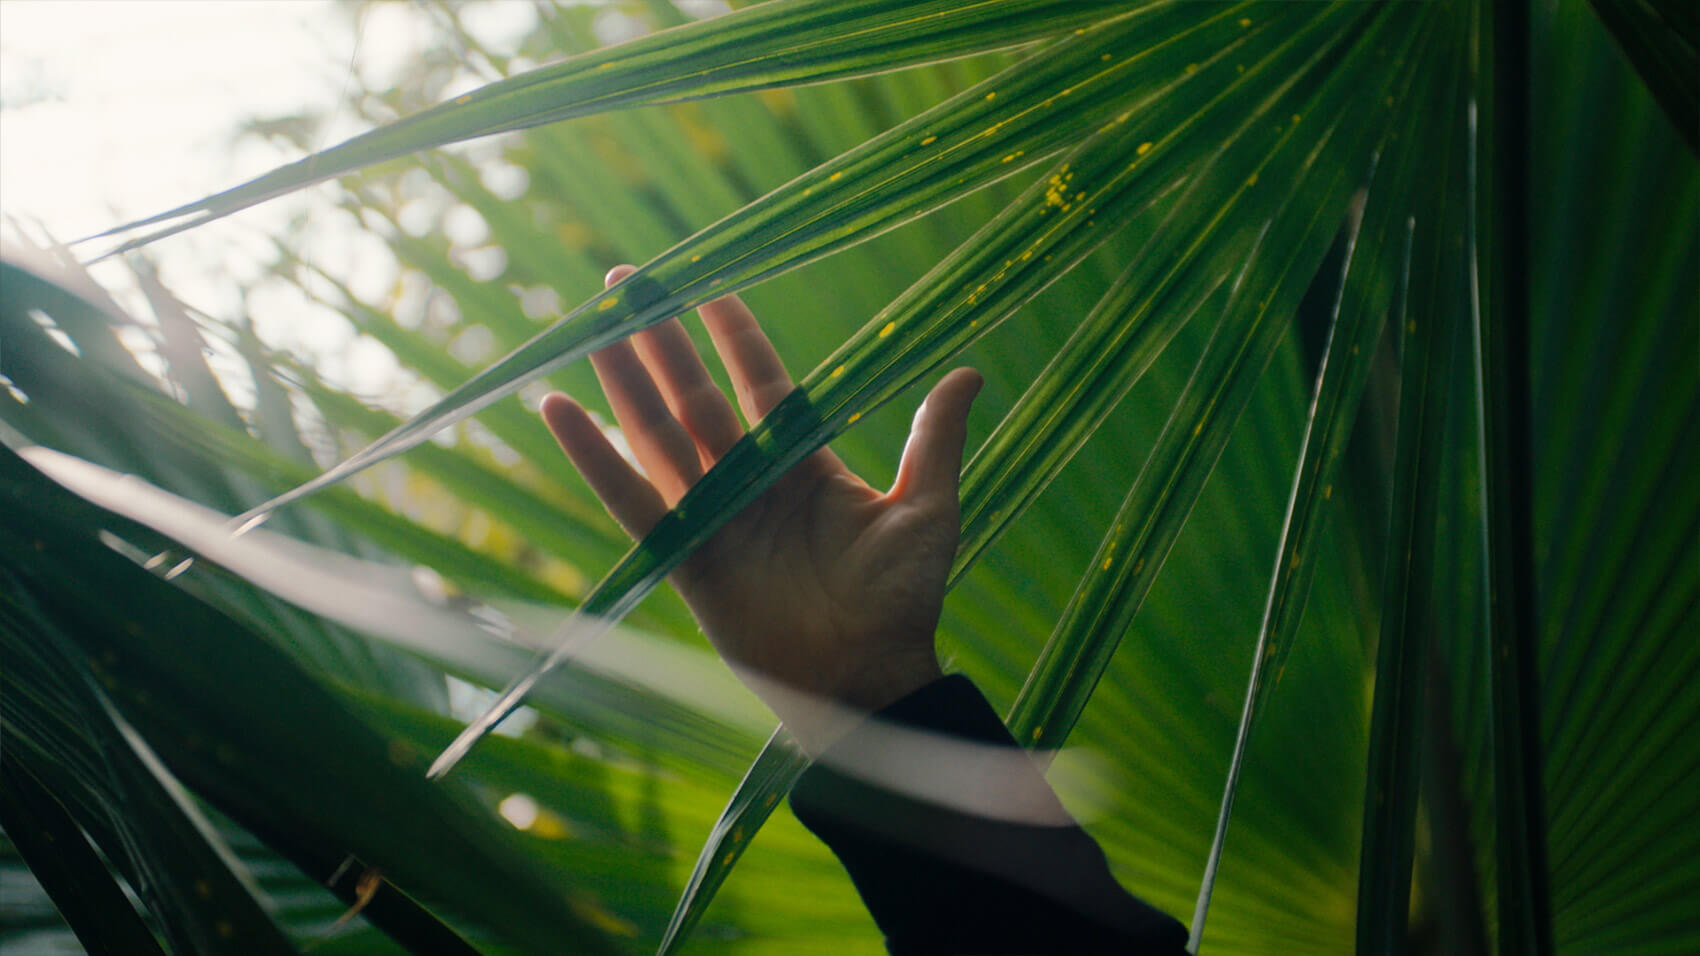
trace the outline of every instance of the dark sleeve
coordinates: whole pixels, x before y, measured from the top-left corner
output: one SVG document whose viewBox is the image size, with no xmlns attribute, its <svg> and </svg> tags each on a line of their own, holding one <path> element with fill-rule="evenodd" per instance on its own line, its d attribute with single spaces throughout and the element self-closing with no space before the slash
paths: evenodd
<svg viewBox="0 0 1700 956">
<path fill-rule="evenodd" d="M 1096 841 L 1077 826 L 1045 826 L 997 821 L 884 789 L 833 769 L 833 756 L 855 750 L 860 729 L 835 744 L 799 780 L 790 798 L 794 812 L 840 859 L 894 954 L 1062 953 L 1183 954 L 1187 932 L 1179 922 L 1127 893 L 1116 882 Z M 886 721 L 980 743 L 1018 747 L 995 712 L 968 678 L 952 675 L 917 691 L 876 715 Z M 1017 762 L 1042 782 L 1038 766 Z"/>
</svg>

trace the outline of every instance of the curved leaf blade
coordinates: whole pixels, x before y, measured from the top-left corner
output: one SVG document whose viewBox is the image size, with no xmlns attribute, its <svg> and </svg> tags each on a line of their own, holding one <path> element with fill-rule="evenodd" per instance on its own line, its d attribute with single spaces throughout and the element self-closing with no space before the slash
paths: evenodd
<svg viewBox="0 0 1700 956">
<path fill-rule="evenodd" d="M 93 239 L 184 217 L 195 217 L 117 247 L 116 254 L 356 169 L 459 141 L 611 110 L 883 72 L 890 69 L 1016 46 L 1105 18 L 1102 5 L 1076 0 L 1018 0 L 998 3 L 939 0 L 911 3 L 888 0 L 805 0 L 797 3 L 755 5 L 732 14 L 656 33 L 494 83 L 269 172 L 231 189 L 89 237 Z"/>
<path fill-rule="evenodd" d="M 1439 85 L 1431 82 L 1412 93 L 1417 126 L 1403 132 L 1390 131 L 1381 151 L 1392 154 L 1389 171 L 1371 174 L 1366 202 L 1356 215 L 1346 257 L 1345 273 L 1319 367 L 1280 537 L 1215 830 L 1194 913 L 1191 936 L 1195 949 L 1200 941 L 1251 735 L 1271 684 L 1271 674 L 1278 674 L 1298 629 L 1320 552 L 1318 542 L 1385 320 L 1402 327 L 1410 271 L 1411 239 L 1408 199 L 1421 166 L 1413 153 L 1398 150 L 1402 142 L 1434 142 L 1433 118 L 1443 112 L 1432 102 Z"/>
<path fill-rule="evenodd" d="M 1149 233 L 1146 244 L 969 463 L 963 478 L 963 532 L 951 579 L 960 579 L 984 550 L 1056 476 L 1194 314 L 1206 306 L 1236 270 L 1242 277 L 1253 259 L 1242 254 L 1248 240 L 1277 204 L 1269 191 L 1246 189 L 1243 180 L 1286 173 L 1282 164 L 1258 165 L 1247 177 L 1243 171 L 1225 172 L 1219 156 L 1210 156 L 1201 170 L 1127 227 Z M 1264 103 L 1242 123 L 1243 128 L 1282 117 L 1281 104 L 1301 99 L 1289 88 L 1279 102 Z M 1240 143 L 1238 130 L 1226 139 L 1233 149 L 1256 150 L 1266 146 Z M 1281 140 L 1287 150 L 1303 150 L 1302 142 L 1291 137 Z M 1207 204 L 1200 197 L 1227 193 L 1229 199 Z M 1280 132 L 1280 122 L 1270 122 L 1271 138 Z"/>
<path fill-rule="evenodd" d="M 701 919 L 713 897 L 773 811 L 807 768 L 810 760 L 780 726 L 754 760 L 713 827 L 674 910 L 657 951 L 657 956 L 667 956 L 678 951 Z"/>
<path fill-rule="evenodd" d="M 30 553 L 31 561 L 7 568 L 22 584 L 5 594 L 56 594 L 55 610 L 73 624 L 79 652 L 102 663 L 103 674 L 116 682 L 126 718 L 186 785 L 251 830 L 304 847 L 321 859 L 353 856 L 382 867 L 388 879 L 428 898 L 446 901 L 512 940 L 547 949 L 567 938 L 592 951 L 608 951 L 606 937 L 583 916 L 578 900 L 541 874 L 465 791 L 429 783 L 422 778 L 423 754 L 392 746 L 349 710 L 348 704 L 252 629 L 151 573 L 106 543 L 138 533 L 134 525 L 77 498 L 7 451 L 0 455 L 1 490 L 14 505 L 3 510 L 7 553 Z M 108 597 L 121 588 L 134 596 L 123 603 L 91 596 L 90 587 Z M 139 606 L 155 612 L 138 620 L 128 610 Z M 204 572 L 196 569 L 176 580 L 189 584 Z M 110 529 L 107 540 L 95 540 L 93 528 Z M 417 838 L 423 831 L 435 834 L 427 846 Z"/>
<path fill-rule="evenodd" d="M 1302 170 L 1338 132 L 1340 156 L 1309 170 L 1323 196 L 1306 212 L 1277 215 L 1247 255 L 1255 255 L 1266 241 L 1275 259 L 1267 275 L 1250 274 L 1230 298 L 1190 378 L 1103 541 L 1010 711 L 1011 730 L 1024 745 L 1045 749 L 1061 747 L 1141 603 L 1251 395 L 1253 385 L 1279 343 L 1285 317 L 1290 315 L 1320 262 L 1358 178 L 1351 161 L 1368 157 L 1372 129 L 1345 119 L 1373 98 L 1360 96 L 1363 75 L 1351 69 L 1325 70 L 1320 95 L 1335 107 L 1312 109 L 1325 133 L 1316 141 L 1303 117 L 1285 135 L 1312 146 L 1298 152 L 1278 150 L 1273 157 Z M 1378 64 L 1381 83 L 1394 84 L 1402 57 L 1377 57 L 1374 31 L 1342 55 Z M 1269 146 L 1253 139 L 1229 167 L 1254 184 Z M 1405 24 L 1383 20 L 1373 29 L 1390 31 Z M 1285 183 L 1292 173 L 1268 178 Z"/>
<path fill-rule="evenodd" d="M 1264 69 L 1290 55 L 1294 46 L 1355 13 L 1331 7 L 1295 37 L 1278 29 L 1280 15 L 1246 28 L 1235 7 L 1196 14 L 1185 4 L 1126 16 L 1082 31 L 801 176 L 651 261 L 611 289 L 603 291 L 521 347 L 382 438 L 319 477 L 240 516 L 243 524 L 425 441 L 430 435 L 483 409 L 527 382 L 672 315 L 872 237 L 1122 123 L 1159 143 L 1171 142 L 1176 129 L 1191 128 L 1195 101 L 1173 91 L 1194 91 L 1206 102 L 1241 79 L 1235 69 L 1250 59 Z M 1203 65 L 1185 63 L 1199 43 L 1218 36 L 1224 45 Z M 1172 21 L 1193 26 L 1152 39 L 1148 27 Z M 1159 169 L 1170 161 L 1166 147 L 1146 159 Z"/>
<path fill-rule="evenodd" d="M 1458 390 L 1451 371 L 1467 312 L 1468 275 L 1459 233 L 1467 218 L 1457 199 L 1468 145 L 1463 85 L 1455 80 L 1438 109 L 1441 174 L 1432 197 L 1433 214 L 1417 221 L 1409 309 L 1400 328 L 1403 348 L 1400 381 L 1400 406 L 1391 516 L 1383 581 L 1382 622 L 1377 654 L 1364 804 L 1358 890 L 1357 935 L 1359 952 L 1392 953 L 1405 949 L 1410 899 L 1418 798 L 1419 745 L 1430 649 L 1435 639 L 1436 574 L 1441 561 L 1438 534 L 1447 403 Z"/>
<path fill-rule="evenodd" d="M 199 812 L 115 708 L 111 693 L 96 681 L 105 664 L 78 648 L 62 607 L 46 590 L 32 587 L 29 574 L 10 557 L 0 563 L 0 644 L 7 660 L 0 697 L 0 724 L 7 735 L 8 761 L 20 761 L 26 793 L 31 779 L 56 796 L 62 811 L 93 836 L 159 921 L 163 934 L 173 948 L 217 954 L 252 952 L 286 954 L 295 950 L 263 908 L 253 886 Z M 0 542 L 8 555 L 30 554 L 45 565 L 53 560 L 35 547 L 28 525 L 13 520 L 0 523 Z M 0 447 L 0 468 L 17 467 L 17 459 Z M 57 862 L 68 865 L 77 846 L 74 842 Z M 17 500 L 8 481 L 0 495 Z M 37 815 L 52 808 L 36 806 Z"/>
<path fill-rule="evenodd" d="M 1174 188 L 1182 160 L 1167 144 L 1141 149 L 1149 128 L 1129 111 L 1110 121 L 1004 211 L 890 305 L 818 367 L 713 467 L 603 580 L 560 634 L 557 648 L 521 677 L 432 765 L 432 775 L 446 774 L 474 743 L 512 711 L 535 684 L 576 647 L 597 637 L 626 613 L 694 548 L 792 466 L 996 325 L 1107 238 L 1111 232 Z M 1263 67 L 1284 76 L 1292 63 L 1318 62 L 1332 35 L 1291 37 Z M 1237 116 L 1218 96 L 1217 106 L 1168 131 L 1171 138 L 1193 125 L 1232 124 Z M 1233 59 L 1222 58 L 1196 73 L 1236 77 Z M 1255 84 L 1263 73 L 1248 73 L 1242 83 Z M 1356 20 L 1357 8 L 1339 7 Z"/>
<path fill-rule="evenodd" d="M 1589 0 L 1592 6 L 1677 131 L 1683 136 L 1692 152 L 1700 155 L 1700 51 L 1692 11 L 1684 13 L 1677 4 L 1668 4 L 1662 11 L 1654 0 Z"/>
</svg>

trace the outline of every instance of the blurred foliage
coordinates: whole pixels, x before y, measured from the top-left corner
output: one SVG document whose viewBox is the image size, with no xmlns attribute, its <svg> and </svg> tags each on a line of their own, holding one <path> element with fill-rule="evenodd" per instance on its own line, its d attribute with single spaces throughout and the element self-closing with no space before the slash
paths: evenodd
<svg viewBox="0 0 1700 956">
<path fill-rule="evenodd" d="M 149 932 L 173 950 L 653 952 L 673 925 L 686 952 L 878 952 L 878 937 L 830 854 L 773 805 L 798 763 L 748 722 L 654 683 L 572 666 L 539 684 L 529 728 L 482 742 L 444 786 L 424 783 L 423 765 L 529 658 L 474 626 L 523 607 L 555 626 L 574 609 L 643 601 L 626 623 L 671 647 L 707 647 L 660 575 L 744 495 L 824 440 L 878 486 L 890 481 L 914 399 L 889 400 L 947 360 L 984 372 L 965 484 L 965 549 L 941 627 L 941 652 L 1007 709 L 1022 739 L 1075 744 L 1053 771 L 1129 888 L 1178 916 L 1191 911 L 1215 831 L 1226 834 L 1205 938 L 1210 952 L 1479 951 L 1506 945 L 1500 859 L 1483 534 L 1482 414 L 1473 315 L 1501 322 L 1492 213 L 1491 39 L 1472 4 L 908 4 L 810 0 L 699 22 L 664 3 L 537 7 L 519 41 L 498 47 L 476 4 L 418 5 L 437 39 L 402 75 L 353 93 L 348 107 L 376 130 L 327 193 L 335 204 L 277 239 L 276 278 L 345 320 L 399 371 L 373 380 L 353 358 L 281 353 L 256 322 L 196 314 L 130 255 L 146 307 L 122 308 L 48 240 L 8 252 L 0 310 L 5 444 L 50 446 L 228 514 L 243 512 L 386 440 L 360 473 L 275 514 L 267 528 L 346 556 L 424 604 L 470 621 L 464 644 L 436 649 L 358 631 L 287 602 L 181 543 L 192 522 L 164 529 L 78 498 L 8 451 L 0 486 L 8 833 L 47 820 L 94 851 L 63 859 L 72 876 L 134 901 Z M 1551 933 L 1560 952 L 1687 952 L 1699 947 L 1700 840 L 1685 782 L 1700 771 L 1696 569 L 1700 174 L 1667 115 L 1679 86 L 1645 88 L 1648 65 L 1579 1 L 1536 6 L 1532 26 L 1529 255 L 1533 566 Z M 808 390 L 716 469 L 697 509 L 632 551 L 529 410 L 552 387 L 608 415 L 587 364 L 564 360 L 733 286 L 741 289 Z M 22 864 L 51 889 L 58 876 L 21 840 L 5 843 L 6 946 L 49 952 L 66 938 Z M 602 294 L 602 272 L 640 262 L 661 296 Z M 308 150 L 322 117 L 257 121 L 251 131 Z M 334 150 L 294 167 L 230 208 L 334 171 Z M 330 928 L 371 866 L 389 882 L 346 929 Z M 1237 743 L 1243 756 L 1229 828 L 1221 796 Z M 497 128 L 512 131 L 443 149 L 415 150 Z M 59 904 L 79 934 L 96 923 Z"/>
</svg>

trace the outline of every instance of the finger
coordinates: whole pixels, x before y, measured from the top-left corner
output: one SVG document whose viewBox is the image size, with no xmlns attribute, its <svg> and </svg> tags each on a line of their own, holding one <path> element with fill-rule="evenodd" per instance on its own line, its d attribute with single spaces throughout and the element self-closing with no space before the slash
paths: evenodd
<svg viewBox="0 0 1700 956">
<path fill-rule="evenodd" d="M 984 381 L 979 373 L 972 368 L 959 368 L 946 375 L 931 391 L 917 412 L 901 461 L 897 477 L 888 496 L 893 498 L 946 500 L 955 505 L 967 430 L 968 412 Z"/>
<path fill-rule="evenodd" d="M 630 341 L 624 340 L 591 354 L 591 362 L 617 420 L 639 463 L 656 487 L 669 501 L 676 500 L 702 475 L 702 464 L 694 440 L 672 413 Z"/>
<path fill-rule="evenodd" d="M 563 394 L 553 393 L 544 398 L 540 409 L 543 419 L 563 449 L 614 518 L 634 538 L 642 537 L 666 512 L 667 506 L 659 493 L 613 446 L 601 429 L 581 406 Z"/>
<path fill-rule="evenodd" d="M 746 421 L 753 425 L 793 390 L 793 383 L 780 358 L 747 306 L 734 294 L 701 305 L 699 312 L 730 375 Z"/>
<path fill-rule="evenodd" d="M 638 354 L 648 368 L 673 414 L 697 443 L 704 469 L 709 467 L 737 442 L 744 430 L 736 412 L 709 374 L 688 334 L 677 319 L 671 319 L 635 336 L 633 340 Z"/>
<path fill-rule="evenodd" d="M 668 500 L 677 500 L 703 474 L 703 464 L 694 441 L 660 394 L 647 366 L 637 353 L 631 341 L 627 339 L 591 355 L 592 365 L 635 457 Z M 612 287 L 636 271 L 630 264 L 619 264 L 605 274 L 605 287 Z"/>
</svg>

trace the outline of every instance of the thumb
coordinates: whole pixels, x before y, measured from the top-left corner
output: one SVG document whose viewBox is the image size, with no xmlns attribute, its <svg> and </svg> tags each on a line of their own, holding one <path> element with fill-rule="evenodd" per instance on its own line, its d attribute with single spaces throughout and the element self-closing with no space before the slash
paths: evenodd
<svg viewBox="0 0 1700 956">
<path fill-rule="evenodd" d="M 894 498 L 925 496 L 947 497 L 954 504 L 956 499 L 963 453 L 967 435 L 967 417 L 972 404 L 983 383 L 981 375 L 974 369 L 965 367 L 951 371 L 933 388 L 917 412 L 905 447 L 896 479 L 889 493 Z"/>
</svg>

